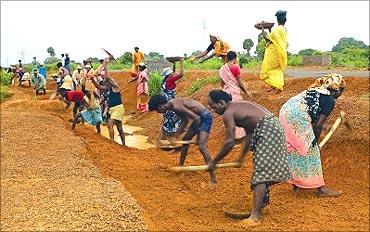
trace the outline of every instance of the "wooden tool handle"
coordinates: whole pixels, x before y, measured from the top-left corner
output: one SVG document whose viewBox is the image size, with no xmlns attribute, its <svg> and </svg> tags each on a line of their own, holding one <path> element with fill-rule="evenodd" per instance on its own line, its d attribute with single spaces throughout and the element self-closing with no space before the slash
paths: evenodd
<svg viewBox="0 0 370 232">
<path fill-rule="evenodd" d="M 208 165 L 202 165 L 198 166 L 194 166 L 178 167 L 173 167 L 169 169 L 169 171 L 174 172 L 178 172 L 195 171 L 207 171 L 208 169 Z M 216 168 L 229 168 L 233 167 L 236 168 L 240 168 L 241 166 L 242 165 L 238 162 L 232 162 L 230 163 L 226 163 L 216 164 Z"/>
<path fill-rule="evenodd" d="M 326 135 L 319 145 L 320 150 L 330 138 L 341 122 L 342 121 L 342 117 L 338 117 L 333 125 L 331 129 Z"/>
</svg>

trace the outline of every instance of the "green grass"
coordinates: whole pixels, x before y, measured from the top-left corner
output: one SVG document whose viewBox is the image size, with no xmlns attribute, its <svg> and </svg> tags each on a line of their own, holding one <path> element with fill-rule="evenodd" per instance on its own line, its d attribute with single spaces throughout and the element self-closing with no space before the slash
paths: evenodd
<svg viewBox="0 0 370 232">
<path fill-rule="evenodd" d="M 14 94 L 10 93 L 9 94 L 8 87 L 1 84 L 0 85 L 0 102 L 2 102 L 7 98 L 13 95 Z"/>
<path fill-rule="evenodd" d="M 8 90 L 8 87 L 11 83 L 13 74 L 12 73 L 8 73 L 4 71 L 1 71 L 0 74 L 0 102 L 3 102 L 4 100 L 12 95 Z"/>
<path fill-rule="evenodd" d="M 209 84 L 213 84 L 220 83 L 220 77 L 218 76 L 208 76 L 210 77 L 200 78 L 199 78 L 193 82 L 189 89 L 187 89 L 186 93 L 187 95 L 191 95 L 203 87 Z"/>
<path fill-rule="evenodd" d="M 163 78 L 160 74 L 159 72 L 153 72 L 149 74 L 148 87 L 149 85 L 149 96 L 152 96 L 160 93 L 161 89 L 161 85 L 162 85 Z"/>
<path fill-rule="evenodd" d="M 222 67 L 223 63 L 221 59 L 219 58 L 212 58 L 202 63 L 200 63 L 197 61 L 193 62 L 188 59 L 185 60 L 184 67 L 186 69 L 190 69 L 209 70 L 218 70 Z"/>
</svg>

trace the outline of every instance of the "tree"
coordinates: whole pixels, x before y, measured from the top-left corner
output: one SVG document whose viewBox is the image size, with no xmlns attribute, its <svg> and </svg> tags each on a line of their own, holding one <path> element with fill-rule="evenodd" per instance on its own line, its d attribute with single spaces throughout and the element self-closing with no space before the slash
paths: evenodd
<svg viewBox="0 0 370 232">
<path fill-rule="evenodd" d="M 263 60 L 264 57 L 264 53 L 266 48 L 266 40 L 264 38 L 264 34 L 268 34 L 265 32 L 263 33 L 261 32 L 258 37 L 258 41 L 259 41 L 256 47 L 255 55 L 256 53 L 258 57 L 259 58 Z"/>
<path fill-rule="evenodd" d="M 132 53 L 130 52 L 125 52 L 122 56 L 117 59 L 118 63 L 125 64 L 123 65 L 128 65 L 132 64 Z"/>
<path fill-rule="evenodd" d="M 54 48 L 50 47 L 47 49 L 48 54 L 49 52 L 50 57 L 55 57 L 56 54 Z"/>
<path fill-rule="evenodd" d="M 250 55 L 250 51 L 251 49 L 254 45 L 253 41 L 250 39 L 245 39 L 243 43 L 243 49 L 247 50 L 248 55 Z"/>
<path fill-rule="evenodd" d="M 85 60 L 90 61 L 93 63 L 99 63 L 99 59 L 95 57 L 90 57 Z"/>
<path fill-rule="evenodd" d="M 52 57 L 49 57 L 44 60 L 44 64 L 55 64 L 61 61 L 62 60 L 54 56 L 50 56 Z"/>
<path fill-rule="evenodd" d="M 310 49 L 304 49 L 299 51 L 298 54 L 304 56 L 320 55 L 322 54 L 322 52 L 314 49 L 308 48 Z"/>
<path fill-rule="evenodd" d="M 338 42 L 332 49 L 333 52 L 341 52 L 346 48 L 357 48 L 366 49 L 367 47 L 367 46 L 364 42 L 359 40 L 355 40 L 354 38 L 350 37 L 342 37 Z"/>
<path fill-rule="evenodd" d="M 156 58 L 154 57 L 159 58 L 164 58 L 164 56 L 157 52 L 149 52 L 148 57 L 151 58 Z"/>
</svg>

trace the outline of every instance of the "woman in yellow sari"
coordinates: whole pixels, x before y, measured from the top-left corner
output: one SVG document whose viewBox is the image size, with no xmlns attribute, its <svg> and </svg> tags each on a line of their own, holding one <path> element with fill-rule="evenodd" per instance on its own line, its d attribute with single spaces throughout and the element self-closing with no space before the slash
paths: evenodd
<svg viewBox="0 0 370 232">
<path fill-rule="evenodd" d="M 271 32 L 266 34 L 265 38 L 267 41 L 267 46 L 264 55 L 264 59 L 261 67 L 260 78 L 264 82 L 272 87 L 269 91 L 273 91 L 276 93 L 282 92 L 284 85 L 284 77 L 283 73 L 287 65 L 287 32 L 284 26 L 286 21 L 286 11 L 279 10 L 275 15 L 277 17 L 278 27 Z M 264 33 L 263 26 L 262 28 L 262 33 Z"/>
</svg>

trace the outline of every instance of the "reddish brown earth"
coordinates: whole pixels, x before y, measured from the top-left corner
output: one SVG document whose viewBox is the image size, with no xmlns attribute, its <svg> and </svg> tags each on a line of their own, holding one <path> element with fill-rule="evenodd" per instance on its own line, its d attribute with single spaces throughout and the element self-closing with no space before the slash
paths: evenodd
<svg viewBox="0 0 370 232">
<path fill-rule="evenodd" d="M 209 175 L 204 172 L 195 172 L 178 174 L 168 173 L 167 168 L 177 165 L 179 154 L 175 152 L 168 152 L 156 149 L 142 150 L 121 147 L 96 134 L 92 129 L 79 125 L 74 133 L 85 141 L 86 151 L 80 155 L 95 165 L 105 177 L 113 178 L 121 183 L 124 187 L 135 199 L 143 211 L 145 221 L 150 231 L 232 231 L 245 230 L 236 220 L 225 217 L 222 208 L 250 210 L 252 194 L 249 184 L 252 169 L 250 156 L 242 169 L 217 169 L 218 184 L 214 189 L 207 186 Z M 347 117 L 354 130 L 349 133 L 342 124 L 322 150 L 322 161 L 326 185 L 343 192 L 339 198 L 318 199 L 313 191 L 304 191 L 298 194 L 293 194 L 289 185 L 285 183 L 272 187 L 270 193 L 270 204 L 264 211 L 263 223 L 258 227 L 249 229 L 258 231 L 275 230 L 294 230 L 369 231 L 369 78 L 346 77 L 347 90 L 337 102 L 329 120 L 328 125 L 333 123 L 341 110 L 347 111 Z M 283 93 L 279 95 L 266 94 L 267 87 L 254 76 L 244 73 L 242 77 L 252 94 L 252 100 L 266 107 L 276 114 L 284 102 L 305 89 L 314 80 L 309 78 L 301 79 L 288 79 Z M 157 137 L 162 118 L 160 114 L 151 112 L 143 114 L 136 113 L 128 123 L 145 128 L 138 133 L 148 135 L 152 141 Z M 135 112 L 136 99 L 135 84 L 126 84 L 129 77 L 128 71 L 112 74 L 124 88 L 123 96 L 127 113 Z M 220 116 L 214 115 L 215 119 L 208 145 L 211 155 L 215 156 L 222 145 L 224 129 Z M 30 107 L 37 107 L 45 112 L 65 119 L 65 127 L 69 129 L 70 125 L 67 121 L 71 113 L 63 110 L 61 104 L 57 102 L 39 105 L 35 103 L 24 107 L 25 112 Z M 177 87 L 178 96 L 186 96 L 185 91 L 196 78 L 217 75 L 217 72 L 201 71 L 188 71 Z M 191 146 L 185 165 L 201 165 L 205 163 L 196 146 Z M 205 104 L 208 91 L 220 87 L 217 85 L 209 85 L 194 93 L 191 97 Z M 240 146 L 233 150 L 223 162 L 231 161 L 239 155 Z M 23 90 L 29 92 L 28 96 L 33 95 L 29 90 Z"/>
</svg>

